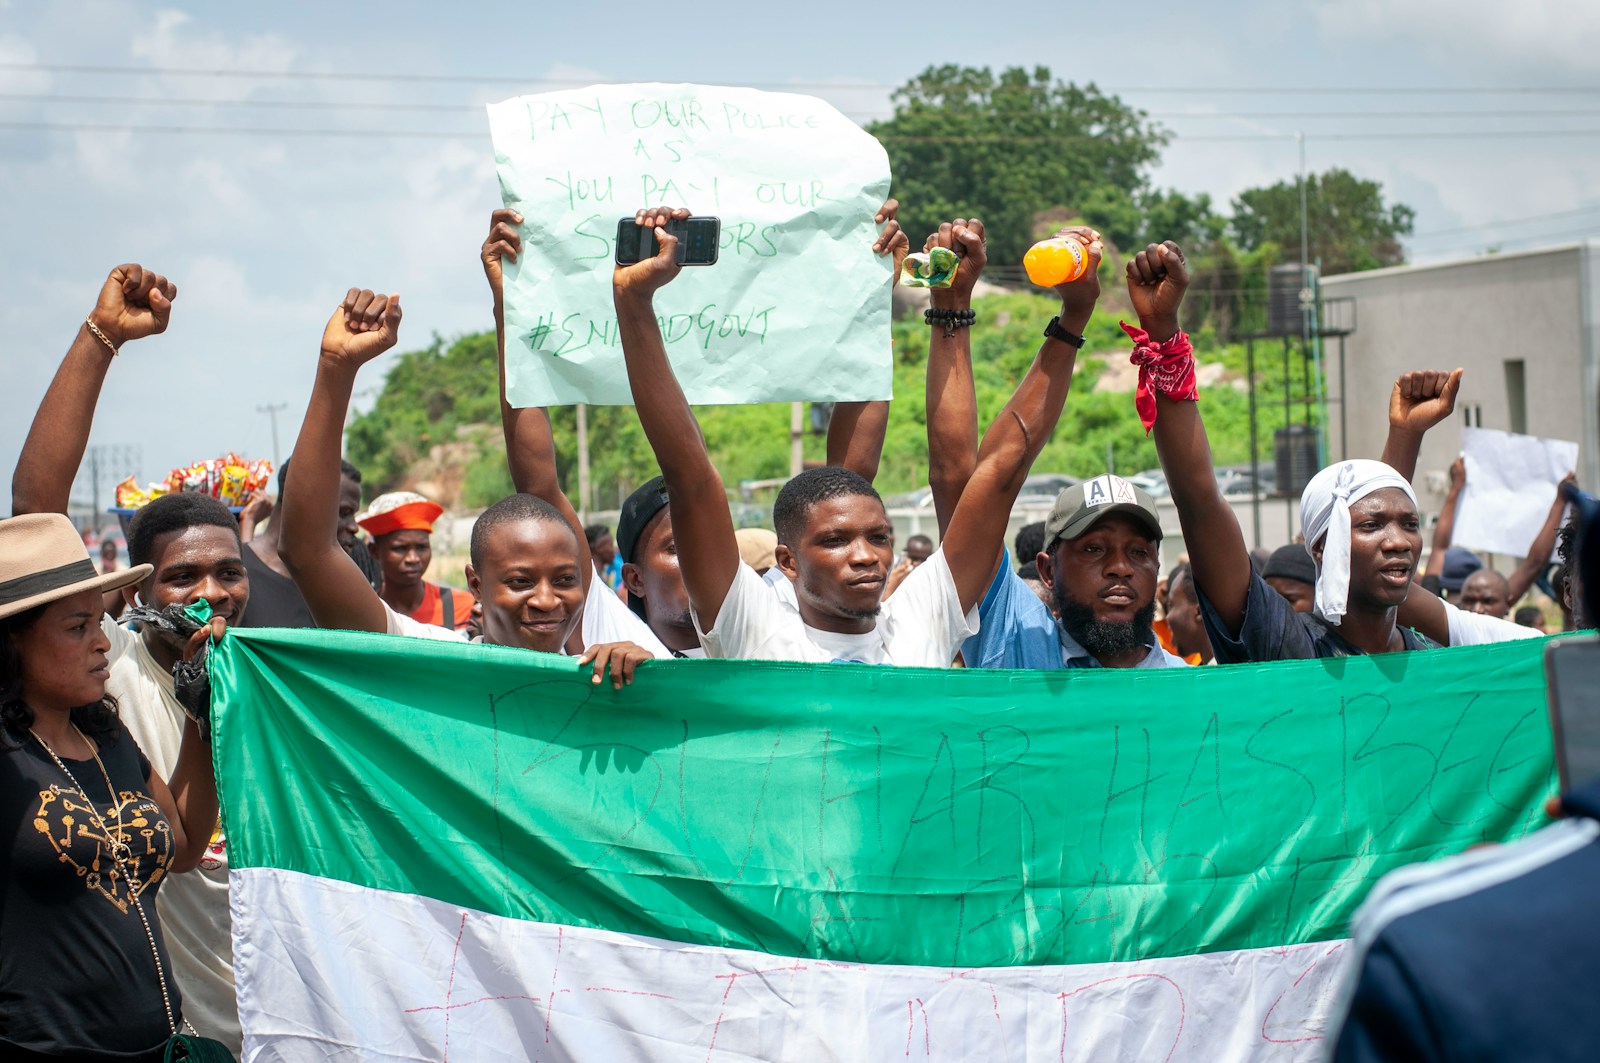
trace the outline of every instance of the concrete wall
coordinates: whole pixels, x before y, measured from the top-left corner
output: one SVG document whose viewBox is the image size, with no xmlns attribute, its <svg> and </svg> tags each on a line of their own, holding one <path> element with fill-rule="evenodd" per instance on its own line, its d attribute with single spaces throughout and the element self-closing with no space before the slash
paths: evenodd
<svg viewBox="0 0 1600 1063">
<path fill-rule="evenodd" d="M 1579 479 L 1586 487 L 1600 486 L 1600 328 L 1594 313 L 1600 306 L 1600 243 L 1590 242 L 1531 252 L 1490 256 L 1433 266 L 1403 267 L 1325 278 L 1325 298 L 1355 298 L 1356 329 L 1345 341 L 1345 381 L 1349 389 L 1348 440 L 1340 439 L 1341 382 L 1337 340 L 1326 340 L 1324 351 L 1330 402 L 1329 456 L 1379 457 L 1387 432 L 1387 399 L 1395 377 L 1413 368 L 1466 369 L 1454 423 L 1438 426 L 1423 444 L 1416 485 L 1424 510 L 1434 513 L 1442 501 L 1447 470 L 1459 450 L 1460 430 L 1470 412 L 1484 428 L 1513 430 L 1506 385 L 1506 359 L 1522 359 L 1525 367 L 1528 433 L 1580 442 Z"/>
</svg>

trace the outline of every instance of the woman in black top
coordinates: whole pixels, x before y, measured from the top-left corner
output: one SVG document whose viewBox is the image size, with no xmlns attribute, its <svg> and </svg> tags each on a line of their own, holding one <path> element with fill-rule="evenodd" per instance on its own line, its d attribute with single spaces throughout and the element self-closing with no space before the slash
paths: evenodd
<svg viewBox="0 0 1600 1063">
<path fill-rule="evenodd" d="M 109 642 L 102 628 L 102 592 L 137 583 L 151 575 L 149 564 L 98 576 L 72 524 L 61 514 L 37 514 L 0 520 L 0 1059 L 157 1060 L 181 1019 L 181 1001 L 169 968 L 154 899 L 166 874 L 196 867 L 217 817 L 217 798 L 208 749 L 190 721 L 178 765 L 170 783 L 157 777 L 118 717 L 116 703 L 105 695 Z M 205 628 L 191 645 L 197 649 L 211 629 Z"/>
</svg>

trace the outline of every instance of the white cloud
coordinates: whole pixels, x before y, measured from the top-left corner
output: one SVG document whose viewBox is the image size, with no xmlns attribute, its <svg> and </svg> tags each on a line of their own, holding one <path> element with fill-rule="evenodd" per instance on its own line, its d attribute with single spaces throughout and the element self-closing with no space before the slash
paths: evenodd
<svg viewBox="0 0 1600 1063">
<path fill-rule="evenodd" d="M 284 38 L 270 34 L 240 36 L 200 30 L 188 13 L 173 9 L 160 9 L 131 40 L 128 47 L 132 56 L 158 68 L 284 72 L 293 67 L 298 50 Z M 200 80 L 186 76 L 158 75 L 165 86 L 178 94 L 193 94 L 197 85 L 203 85 L 205 95 L 212 98 L 241 99 L 251 95 L 255 83 L 247 79 L 221 78 Z"/>
<path fill-rule="evenodd" d="M 1319 30 L 1329 40 L 1359 43 L 1402 41 L 1411 48 L 1448 62 L 1452 68 L 1469 73 L 1465 81 L 1491 84 L 1511 68 L 1538 74 L 1543 81 L 1566 72 L 1589 79 L 1600 44 L 1600 4 L 1554 0 L 1520 0 L 1514 4 L 1496 0 L 1338 0 L 1313 4 L 1311 9 Z M 1392 83 L 1408 82 L 1405 70 L 1393 71 Z"/>
<path fill-rule="evenodd" d="M 32 64 L 38 61 L 37 53 L 29 42 L 14 34 L 0 34 L 0 92 L 13 93 L 45 93 L 53 86 L 50 73 L 39 71 L 4 69 L 9 64 Z"/>
</svg>

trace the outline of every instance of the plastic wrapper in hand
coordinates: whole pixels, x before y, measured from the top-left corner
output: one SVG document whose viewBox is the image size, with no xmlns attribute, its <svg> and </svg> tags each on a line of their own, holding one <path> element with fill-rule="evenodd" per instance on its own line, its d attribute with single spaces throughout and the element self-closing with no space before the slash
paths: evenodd
<svg viewBox="0 0 1600 1063">
<path fill-rule="evenodd" d="M 936 247 L 929 251 L 908 254 L 902 264 L 901 275 L 901 284 L 906 287 L 923 288 L 950 288 L 959 264 L 959 258 L 952 249 Z"/>
<path fill-rule="evenodd" d="M 188 716 L 195 721 L 201 738 L 209 743 L 211 730 L 209 665 L 211 645 L 209 641 L 203 644 L 195 659 L 178 659 L 173 668 L 175 698 Z M 212 612 L 209 601 L 202 599 L 192 604 L 174 603 L 159 610 L 148 606 L 129 606 L 122 618 L 142 626 L 150 625 L 186 641 L 210 622 Z"/>
</svg>

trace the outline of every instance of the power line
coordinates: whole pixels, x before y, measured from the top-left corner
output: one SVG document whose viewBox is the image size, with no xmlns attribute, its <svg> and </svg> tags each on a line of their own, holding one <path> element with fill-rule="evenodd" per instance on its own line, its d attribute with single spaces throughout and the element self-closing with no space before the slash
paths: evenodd
<svg viewBox="0 0 1600 1063">
<path fill-rule="evenodd" d="M 476 133 L 412 130 L 322 129 L 243 127 L 130 125 L 126 124 L 27 122 L 0 121 L 0 130 L 56 132 L 126 132 L 168 135 L 258 135 L 280 137 L 346 137 L 368 139 L 385 138 L 481 140 L 488 136 L 487 131 Z"/>
<path fill-rule="evenodd" d="M 180 97 L 6 93 L 0 93 L 0 102 L 53 104 L 58 103 L 108 105 L 131 107 L 144 105 L 260 109 L 273 110 L 422 112 L 483 114 L 486 104 L 443 104 L 392 102 L 299 100 L 256 100 Z M 851 118 L 873 118 L 864 112 L 839 112 Z"/>
<path fill-rule="evenodd" d="M 28 72 L 122 76 L 139 76 L 210 77 L 232 79 L 288 80 L 393 83 L 442 83 L 500 85 L 514 84 L 565 87 L 581 87 L 599 83 L 595 79 L 553 78 L 532 78 L 520 75 L 470 75 L 412 72 L 397 74 L 279 70 L 202 69 L 193 68 L 112 65 L 0 62 L 0 70 Z M 790 82 L 786 83 L 746 83 L 739 87 L 759 87 L 783 89 L 844 90 L 891 90 L 899 86 L 870 83 Z"/>
<path fill-rule="evenodd" d="M 205 107 L 277 110 L 418 112 L 480 114 L 486 105 L 480 103 L 448 104 L 411 102 L 233 99 L 209 97 L 169 97 L 39 93 L 0 93 L 0 101 L 15 103 L 109 105 L 127 107 L 150 105 L 155 106 Z M 1597 117 L 1600 109 L 1551 109 L 1545 108 L 1496 111 L 1289 111 L 1213 112 L 1174 111 L 1146 112 L 1148 118 L 1230 120 L 1239 119 L 1362 119 L 1449 119 Z M 872 118 L 866 112 L 841 112 L 852 118 Z"/>
<path fill-rule="evenodd" d="M 250 135 L 284 137 L 334 137 L 480 140 L 487 132 L 389 129 L 143 125 L 111 123 L 0 121 L 0 130 L 50 132 L 123 132 L 182 135 Z M 1400 139 L 1459 139 L 1463 140 L 1559 138 L 1600 136 L 1600 129 L 1559 130 L 1427 131 L 1403 131 L 1313 134 L 1306 139 L 1317 141 L 1340 140 L 1344 141 Z M 878 137 L 879 141 L 909 143 L 1105 143 L 1105 137 L 1084 134 L 1042 135 L 981 134 L 973 135 L 934 135 L 926 136 L 887 134 Z M 1180 135 L 1174 138 L 1180 142 L 1246 142 L 1287 141 L 1295 139 L 1294 133 L 1260 133 L 1256 134 Z"/>
<path fill-rule="evenodd" d="M 1190 118 L 1221 119 L 1398 119 L 1514 118 L 1537 117 L 1591 117 L 1600 115 L 1600 111 L 1585 109 L 1538 109 L 1501 111 L 1458 110 L 1446 111 L 1342 111 L 1330 112 L 1306 111 L 1226 112 L 1146 112 L 1146 117 L 1165 119 Z"/>
<path fill-rule="evenodd" d="M 1454 235 L 1521 224 L 1526 224 L 1561 219 L 1589 213 L 1600 209 L 1600 202 L 1587 206 L 1563 211 L 1492 222 L 1487 222 L 1415 234 L 1408 239 L 1423 239 L 1447 235 Z"/>
<path fill-rule="evenodd" d="M 595 83 L 594 79 L 554 78 L 532 78 L 516 75 L 472 75 L 414 72 L 386 74 L 372 72 L 214 69 L 98 64 L 69 64 L 2 62 L 0 70 L 47 73 L 98 74 L 117 76 L 163 76 L 277 80 L 309 80 L 394 83 L 526 84 L 564 86 L 583 86 Z M 1145 86 L 1109 87 L 1103 91 L 1139 94 L 1180 94 L 1359 95 L 1507 95 L 1524 94 L 1569 95 L 1600 94 L 1600 86 L 1457 86 L 1437 87 L 1415 86 L 1321 86 Z M 882 83 L 813 82 L 745 83 L 740 87 L 858 91 L 896 90 L 905 86 Z"/>
</svg>

